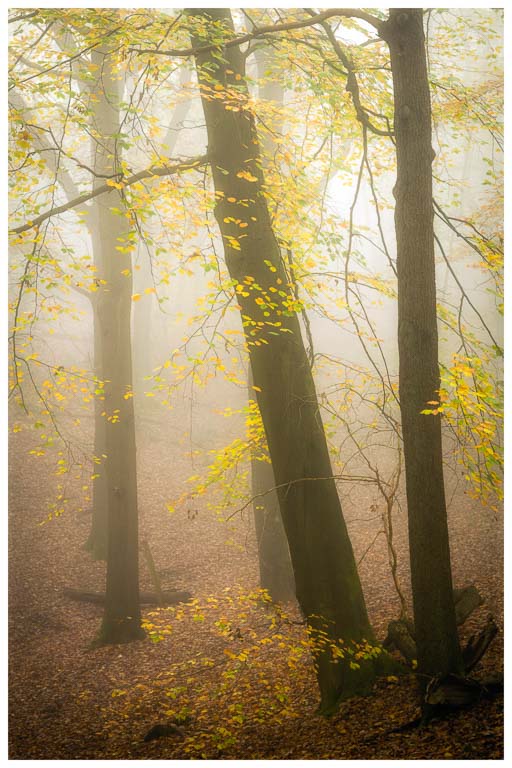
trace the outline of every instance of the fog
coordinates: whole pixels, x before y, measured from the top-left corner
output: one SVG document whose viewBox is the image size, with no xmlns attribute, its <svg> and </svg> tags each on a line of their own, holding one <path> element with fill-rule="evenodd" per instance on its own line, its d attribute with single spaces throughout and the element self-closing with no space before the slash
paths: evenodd
<svg viewBox="0 0 512 768">
<path fill-rule="evenodd" d="M 141 538 L 150 544 L 158 571 L 183 568 L 177 586 L 202 595 L 238 585 L 258 587 L 258 554 L 253 509 L 257 501 L 250 461 L 266 452 L 264 431 L 259 425 L 237 292 L 245 289 L 229 277 L 214 208 L 217 199 L 208 165 L 198 160 L 210 150 L 195 69 L 191 58 L 137 57 L 126 46 L 118 61 L 119 103 L 100 104 L 103 82 L 88 53 L 73 58 L 77 27 L 64 19 L 41 51 L 34 29 L 10 40 L 19 84 L 10 94 L 13 183 L 9 195 L 13 231 L 107 182 L 109 191 L 49 216 L 35 229 L 14 235 L 9 257 L 10 367 L 11 531 L 19 535 L 24 559 L 30 558 L 32 544 L 21 520 L 28 510 L 57 569 L 74 559 L 80 577 L 102 588 L 106 564 L 90 560 L 82 548 L 93 520 L 94 495 L 106 456 L 98 457 L 98 416 L 104 396 L 94 302 L 109 293 L 97 244 L 102 210 L 123 219 L 124 234 L 115 248 L 131 261 L 131 332 L 132 381 L 123 383 L 134 411 Z M 410 606 L 404 467 L 398 396 L 398 328 L 394 183 L 396 179 L 395 146 L 386 133 L 382 112 L 392 118 L 392 86 L 388 60 L 363 22 L 336 29 L 337 40 L 355 52 L 362 100 L 383 135 L 362 132 L 344 83 L 332 91 L 333 68 L 315 69 L 314 35 L 297 55 L 287 39 L 256 47 L 246 62 L 249 99 L 259 137 L 271 217 L 312 370 L 338 491 L 374 619 L 380 627 L 379 600 L 391 602 L 396 616 L 404 600 Z M 480 454 L 475 424 L 489 423 L 491 450 L 500 449 L 503 346 L 502 281 L 498 255 L 503 243 L 501 115 L 499 111 L 501 23 L 495 11 L 467 10 L 429 12 L 427 42 L 433 116 L 433 167 L 439 355 L 446 418 L 442 419 L 446 490 L 457 582 L 471 580 L 459 551 L 467 522 L 499 551 L 501 500 L 495 495 L 501 469 L 488 466 Z M 122 180 L 147 169 L 182 163 L 198 157 L 197 168 L 149 177 L 123 188 Z M 110 109 L 120 121 L 113 139 L 100 134 L 100 111 Z M 67 81 L 44 80 L 50 61 L 68 60 Z M 150 561 L 141 553 L 141 584 L 153 589 Z M 233 11 L 239 33 L 251 30 L 251 14 Z M 452 51 L 446 51 L 446 31 L 453 22 L 459 35 Z M 373 576 L 372 556 L 386 565 L 385 580 Z M 22 598 L 14 609 L 31 616 L 35 607 Z M 453 403 L 467 385 L 466 409 Z M 391 578 L 389 566 L 398 550 L 400 561 Z M 260 8 L 260 24 L 274 17 Z"/>
<path fill-rule="evenodd" d="M 145 434 L 147 417 L 162 427 L 178 419 L 184 454 L 180 460 L 209 462 L 211 453 L 245 432 L 243 415 L 225 419 L 224 408 L 242 411 L 247 403 L 247 356 L 240 341 L 242 328 L 232 298 L 223 287 L 227 277 L 222 260 L 222 247 L 211 209 L 212 190 L 203 172 L 191 178 L 170 179 L 166 190 L 170 200 L 139 214 L 132 240 L 134 302 L 132 312 L 133 373 L 137 425 Z M 299 245 L 299 259 L 310 261 L 297 287 L 304 305 L 301 321 L 306 345 L 311 351 L 320 402 L 326 404 L 324 417 L 328 422 L 337 402 L 347 397 L 344 382 L 357 389 L 361 381 L 374 398 L 379 379 L 397 384 L 398 367 L 393 188 L 395 173 L 392 147 L 378 139 L 368 150 L 368 167 L 357 181 L 362 158 L 361 138 L 352 130 L 350 138 L 330 137 L 335 163 L 325 168 L 311 162 L 310 200 L 303 205 L 299 223 L 290 222 L 289 231 L 306 242 Z M 33 297 L 24 295 L 20 309 L 33 320 L 27 349 L 41 361 L 30 371 L 38 386 L 54 369 L 80 370 L 85 379 L 94 377 L 94 342 L 91 303 L 84 294 L 82 264 L 90 270 L 93 246 L 90 233 L 72 211 L 59 218 L 54 234 L 44 240 L 44 252 L 59 259 L 59 275 L 66 276 L 64 289 L 56 283 L 35 309 Z M 122 120 L 132 138 L 123 159 L 132 170 L 147 166 L 148 145 L 160 159 L 203 155 L 207 149 L 206 132 L 193 69 L 185 63 L 152 88 L 141 89 L 139 71 L 127 71 L 122 98 L 127 105 L 136 102 L 157 137 L 149 143 L 136 135 L 141 117 L 128 114 Z M 451 222 L 470 220 L 488 204 L 488 169 L 498 177 L 502 170 L 500 147 L 492 131 L 473 121 L 466 127 L 444 121 L 435 108 L 440 91 L 434 88 L 434 196 L 442 216 L 454 217 Z M 469 229 L 447 225 L 436 217 L 438 302 L 459 317 L 480 344 L 502 346 L 502 321 L 489 277 L 468 241 Z M 254 81 L 250 91 L 264 117 L 262 128 L 265 157 L 272 173 L 291 179 L 294 167 L 265 121 L 274 121 L 277 130 L 290 141 L 290 147 L 317 146 L 326 139 L 296 116 L 303 94 L 283 85 L 267 73 L 259 87 L 257 61 L 248 59 L 248 74 Z M 487 78 L 487 56 L 495 42 L 478 40 L 478 58 L 470 52 L 457 60 L 457 75 L 467 88 Z M 440 361 L 447 365 L 462 345 L 457 330 L 440 324 Z M 442 75 L 442 52 L 436 48 L 436 26 L 446 22 L 442 14 L 430 20 L 432 80 Z M 61 418 L 80 413 L 81 429 L 91 438 L 91 404 L 74 404 Z M 23 253 L 11 255 L 11 291 L 14 302 L 19 278 L 23 268 Z M 354 416 L 361 425 L 375 421 L 375 407 L 359 401 Z M 486 235 L 493 237 L 500 226 L 502 212 L 495 208 L 485 215 Z M 93 165 L 94 142 L 85 142 L 78 150 L 84 169 Z M 347 441 L 346 427 L 337 419 L 331 446 L 334 451 Z M 38 411 L 42 403 L 31 387 L 24 387 L 23 398 Z M 65 203 L 65 179 L 53 190 L 54 205 Z M 87 180 L 87 172 L 73 168 L 75 184 Z M 10 202 L 15 212 L 23 204 L 13 189 Z M 360 32 L 348 33 L 347 43 L 362 40 Z M 353 444 L 345 455 L 336 455 L 341 467 L 353 451 Z M 501 379 L 499 358 L 491 364 Z M 90 202 L 84 217 L 95 216 Z M 61 176 L 71 172 L 63 160 Z M 386 461 L 384 448 L 375 461 Z M 206 210 L 208 231 L 203 225 Z"/>
</svg>

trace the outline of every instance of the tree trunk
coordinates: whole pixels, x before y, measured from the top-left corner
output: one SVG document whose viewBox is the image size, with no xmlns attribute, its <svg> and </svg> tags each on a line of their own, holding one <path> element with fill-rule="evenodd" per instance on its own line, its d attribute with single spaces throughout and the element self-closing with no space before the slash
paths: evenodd
<svg viewBox="0 0 512 768">
<path fill-rule="evenodd" d="M 151 257 L 141 242 L 138 247 L 138 254 L 136 262 L 139 269 L 133 273 L 134 277 L 133 285 L 135 293 L 142 294 L 142 299 L 134 304 L 132 322 L 133 347 L 132 351 L 133 357 L 133 381 L 137 414 L 138 418 L 145 409 L 148 399 L 144 395 L 145 390 L 150 390 L 152 386 L 151 381 L 145 381 L 146 377 L 151 376 L 154 367 L 153 358 L 154 354 L 152 328 L 152 314 L 153 304 L 155 300 L 153 294 L 143 294 L 146 289 L 153 286 L 153 281 L 151 269 Z"/>
<path fill-rule="evenodd" d="M 152 382 L 144 380 L 153 373 L 153 369 L 158 363 L 155 353 L 154 340 L 154 312 L 157 305 L 155 296 L 150 293 L 134 304 L 132 318 L 132 330 L 134 381 L 134 390 L 136 397 L 136 412 L 138 417 L 150 402 L 142 395 L 146 389 L 151 389 Z M 191 100 L 178 102 L 172 115 L 160 152 L 166 159 L 170 160 L 174 154 L 178 140 L 179 134 L 191 106 Z M 134 273 L 134 292 L 143 294 L 147 288 L 153 287 L 152 260 L 151 255 L 141 243 L 138 248 L 137 263 L 138 268 Z M 188 64 L 184 64 L 181 68 L 179 78 L 179 87 L 185 88 L 191 76 Z M 145 182 L 150 185 L 152 181 Z"/>
<path fill-rule="evenodd" d="M 272 464 L 252 458 L 251 465 L 252 493 L 255 497 L 254 508 L 254 516 L 259 558 L 260 586 L 268 591 L 274 601 L 288 601 L 295 598 L 295 585 L 288 544 L 282 521 Z M 284 100 L 284 89 L 279 81 L 269 81 L 259 87 L 258 92 L 261 99 L 275 102 L 282 105 Z M 255 55 L 259 77 L 263 78 L 266 71 L 272 68 L 272 55 L 269 48 L 256 51 Z M 262 142 L 267 157 L 273 154 L 277 146 L 270 135 Z M 249 368 L 249 396 L 254 397 L 252 373 Z M 272 123 L 273 129 L 280 132 L 281 124 Z"/>
<path fill-rule="evenodd" d="M 273 601 L 285 602 L 295 599 L 295 585 L 288 544 L 282 521 L 277 492 L 274 490 L 275 482 L 272 464 L 253 459 L 251 463 L 252 491 L 255 497 L 254 506 L 254 514 L 259 563 L 260 581 L 261 588 L 267 590 Z"/>
<path fill-rule="evenodd" d="M 389 20 L 381 26 L 381 35 L 389 45 L 393 78 L 397 168 L 395 220 L 397 244 L 398 296 L 399 387 L 404 446 L 414 618 L 419 670 L 423 675 L 461 673 L 463 668 L 455 618 L 443 473 L 440 415 L 423 415 L 421 410 L 436 407 L 428 404 L 439 399 L 438 337 L 437 333 L 432 188 L 432 161 L 431 110 L 421 9 L 390 9 Z"/>
<path fill-rule="evenodd" d="M 107 505 L 107 567 L 105 612 L 98 640 L 103 643 L 127 642 L 144 636 L 140 623 L 138 571 L 138 531 L 136 449 L 132 386 L 131 335 L 130 329 L 132 284 L 131 272 L 132 264 L 131 254 L 117 249 L 127 246 L 125 239 L 130 231 L 126 216 L 113 213 L 112 208 L 123 210 L 123 199 L 116 189 L 108 195 L 97 199 L 98 214 L 96 236 L 101 238 L 102 263 L 96 277 L 101 281 L 96 300 L 97 319 L 99 323 L 101 373 L 104 383 L 103 417 L 105 426 L 105 458 L 100 469 L 105 474 Z M 94 168 L 103 175 L 94 183 L 102 183 L 104 176 L 116 174 L 116 136 L 119 132 L 119 110 L 120 92 L 118 76 L 112 69 L 112 62 L 106 51 L 97 50 L 92 53 L 94 63 L 98 64 L 101 81 L 95 113 L 94 135 L 97 139 Z"/>
<path fill-rule="evenodd" d="M 97 395 L 94 400 L 94 461 L 93 472 L 95 476 L 92 482 L 92 516 L 91 529 L 87 540 L 84 545 L 86 550 L 90 552 L 94 560 L 107 560 L 107 516 L 108 502 L 107 481 L 104 463 L 104 455 L 106 455 L 106 429 L 105 418 L 102 414 L 104 409 L 104 403 Z M 97 379 L 103 382 L 101 347 L 101 330 L 97 307 L 96 294 L 92 294 L 91 301 L 93 312 L 94 374 Z M 92 220 L 91 234 L 93 245 L 94 262 L 96 267 L 100 267 L 101 261 L 102 239 L 97 215 Z M 97 211 L 96 203 L 93 210 Z"/>
<path fill-rule="evenodd" d="M 217 202 L 215 212 L 223 241 L 227 268 L 235 284 L 257 395 L 278 490 L 280 506 L 292 560 L 298 601 L 317 641 L 315 659 L 323 712 L 332 710 L 341 698 L 370 690 L 378 666 L 372 658 L 355 662 L 349 653 L 333 664 L 330 645 L 342 638 L 344 647 L 354 651 L 354 644 L 366 640 L 374 644 L 351 544 L 347 533 L 334 480 L 312 374 L 303 343 L 293 295 L 273 231 L 266 201 L 254 119 L 247 101 L 243 59 L 236 46 L 199 52 L 195 58 L 208 136 L 208 149 Z M 188 12 L 204 26 L 191 34 L 195 48 L 223 38 L 221 28 L 233 33 L 230 9 L 199 9 Z"/>
<path fill-rule="evenodd" d="M 275 489 L 275 480 L 272 464 L 252 456 L 251 461 L 251 474 L 255 527 L 258 552 L 260 579 L 260 587 L 268 591 L 272 600 L 284 602 L 295 598 L 295 586 L 293 572 L 288 544 L 282 521 L 278 495 Z M 254 394 L 252 388 L 253 378 L 249 368 L 249 392 Z"/>
</svg>

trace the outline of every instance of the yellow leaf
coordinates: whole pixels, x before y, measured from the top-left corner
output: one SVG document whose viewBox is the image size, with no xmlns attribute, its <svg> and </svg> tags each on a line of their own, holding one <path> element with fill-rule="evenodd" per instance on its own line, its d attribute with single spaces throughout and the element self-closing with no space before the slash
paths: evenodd
<svg viewBox="0 0 512 768">
<path fill-rule="evenodd" d="M 135 293 L 137 294 L 133 294 L 131 298 L 132 298 L 132 301 L 137 301 L 141 299 L 141 294 Z"/>
<path fill-rule="evenodd" d="M 250 182 L 255 182 L 257 181 L 257 177 L 252 174 L 248 171 L 241 171 L 236 174 L 238 178 L 242 178 Z"/>
</svg>

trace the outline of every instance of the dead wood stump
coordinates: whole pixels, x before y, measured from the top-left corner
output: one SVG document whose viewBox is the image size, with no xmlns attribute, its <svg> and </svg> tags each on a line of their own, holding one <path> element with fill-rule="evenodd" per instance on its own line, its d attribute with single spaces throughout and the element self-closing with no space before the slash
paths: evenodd
<svg viewBox="0 0 512 768">
<path fill-rule="evenodd" d="M 388 623 L 388 633 L 384 641 L 383 646 L 388 649 L 395 648 L 400 651 L 406 660 L 410 663 L 417 658 L 417 652 L 414 634 L 414 625 L 407 619 L 399 618 Z M 472 584 L 462 588 L 453 591 L 457 626 L 461 626 L 476 608 L 483 604 L 483 600 L 475 585 Z M 477 663 L 476 661 L 471 668 Z M 479 658 L 484 654 L 482 653 Z"/>
</svg>

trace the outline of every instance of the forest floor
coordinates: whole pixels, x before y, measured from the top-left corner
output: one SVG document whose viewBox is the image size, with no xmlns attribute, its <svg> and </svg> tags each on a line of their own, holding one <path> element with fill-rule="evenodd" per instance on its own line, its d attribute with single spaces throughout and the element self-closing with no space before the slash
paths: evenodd
<svg viewBox="0 0 512 768">
<path fill-rule="evenodd" d="M 141 527 L 148 539 L 165 587 L 190 590 L 195 601 L 171 609 L 144 609 L 148 639 L 128 645 L 90 648 L 102 616 L 102 607 L 72 601 L 62 593 L 65 586 L 97 591 L 104 589 L 104 563 L 94 563 L 83 549 L 91 518 L 77 511 L 83 504 L 80 482 L 67 484 L 68 512 L 41 526 L 47 515 L 45 504 L 55 496 L 57 483 L 50 458 L 27 456 L 31 443 L 25 430 L 11 438 L 9 533 L 10 556 L 9 733 L 10 759 L 500 759 L 503 755 L 503 698 L 483 702 L 419 729 L 390 733 L 419 714 L 414 675 L 379 680 L 371 697 L 347 700 L 329 720 L 316 714 L 318 695 L 306 638 L 296 606 L 290 604 L 275 612 L 259 598 L 256 541 L 248 512 L 221 523 L 199 503 L 169 515 L 165 502 L 179 495 L 191 467 L 172 458 L 180 428 L 177 422 L 174 433 L 164 428 L 139 446 Z M 493 614 L 501 630 L 474 674 L 483 678 L 502 670 L 503 644 L 503 522 L 461 493 L 452 500 L 449 513 L 455 587 L 475 582 L 486 603 L 472 614 L 460 632 L 463 641 L 482 627 L 488 614 Z M 379 639 L 384 638 L 388 621 L 398 616 L 399 604 L 392 584 L 378 507 L 369 487 L 339 488 L 365 592 L 370 617 Z M 406 526 L 399 512 L 395 524 L 400 579 L 407 585 Z M 180 723 L 180 733 L 146 742 L 142 739 L 153 725 L 169 722 Z M 146 566 L 141 558 L 141 588 L 153 589 Z"/>
</svg>

